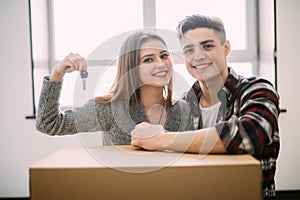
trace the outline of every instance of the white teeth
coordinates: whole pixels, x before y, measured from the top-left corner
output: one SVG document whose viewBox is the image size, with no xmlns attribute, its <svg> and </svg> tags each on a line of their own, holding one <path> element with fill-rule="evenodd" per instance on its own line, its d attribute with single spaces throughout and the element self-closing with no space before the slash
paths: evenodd
<svg viewBox="0 0 300 200">
<path fill-rule="evenodd" d="M 201 69 L 207 67 L 209 65 L 205 64 L 207 65 L 203 65 L 195 66 L 196 69 Z"/>
<path fill-rule="evenodd" d="M 165 71 L 161 71 L 163 72 L 159 72 L 152 74 L 155 76 L 164 76 L 168 73 Z"/>
<path fill-rule="evenodd" d="M 208 64 L 202 64 L 204 65 L 199 65 L 194 67 L 194 68 L 199 69 L 205 68 L 206 67 L 210 65 Z"/>
</svg>

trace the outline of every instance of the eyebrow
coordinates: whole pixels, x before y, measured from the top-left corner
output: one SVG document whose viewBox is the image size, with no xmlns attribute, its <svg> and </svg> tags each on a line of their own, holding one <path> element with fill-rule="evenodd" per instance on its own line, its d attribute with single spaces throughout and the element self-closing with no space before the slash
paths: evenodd
<svg viewBox="0 0 300 200">
<path fill-rule="evenodd" d="M 214 40 L 210 39 L 211 40 L 206 40 L 199 43 L 201 45 L 212 42 L 214 42 Z"/>
<path fill-rule="evenodd" d="M 210 39 L 208 40 L 206 40 L 199 43 L 199 45 L 203 45 L 211 42 L 214 42 L 214 40 Z M 188 48 L 194 47 L 196 45 L 192 44 L 187 44 L 189 45 L 184 46 L 183 49 Z"/>
<path fill-rule="evenodd" d="M 141 60 L 146 57 L 151 57 L 155 55 L 153 54 L 147 54 L 145 55 L 140 58 Z M 164 50 L 160 51 L 160 54 L 167 52 L 169 52 L 167 50 Z"/>
</svg>

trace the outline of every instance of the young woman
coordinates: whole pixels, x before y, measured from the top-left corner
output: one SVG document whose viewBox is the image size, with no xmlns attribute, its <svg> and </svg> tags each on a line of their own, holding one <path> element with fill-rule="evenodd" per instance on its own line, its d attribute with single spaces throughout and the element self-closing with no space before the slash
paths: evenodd
<svg viewBox="0 0 300 200">
<path fill-rule="evenodd" d="M 65 57 L 62 61 L 55 65 L 51 75 L 44 77 L 39 103 L 36 126 L 37 130 L 50 135 L 59 135 L 74 134 L 80 132 L 86 132 L 103 131 L 103 145 L 121 145 L 130 144 L 131 140 L 130 132 L 134 129 L 136 125 L 142 122 L 146 122 L 154 124 L 161 124 L 166 131 L 179 131 L 192 129 L 190 122 L 190 109 L 187 104 L 179 100 L 175 101 L 172 97 L 172 62 L 164 40 L 159 36 L 153 33 L 145 32 L 142 31 L 131 34 L 123 44 L 121 48 L 117 66 L 118 70 L 115 80 L 108 94 L 93 99 L 81 107 L 67 110 L 61 112 L 59 108 L 59 98 L 61 90 L 63 78 L 66 72 L 81 71 L 87 71 L 87 65 L 85 59 L 79 55 L 71 53 Z"/>
</svg>

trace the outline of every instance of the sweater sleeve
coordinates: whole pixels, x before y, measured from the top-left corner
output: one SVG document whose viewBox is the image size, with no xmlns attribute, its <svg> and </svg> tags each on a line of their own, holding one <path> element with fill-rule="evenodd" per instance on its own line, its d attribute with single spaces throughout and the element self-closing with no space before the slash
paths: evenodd
<svg viewBox="0 0 300 200">
<path fill-rule="evenodd" d="M 49 77 L 44 77 L 43 84 L 39 100 L 37 116 L 36 125 L 36 129 L 41 132 L 51 135 L 61 135 L 74 134 L 80 132 L 92 132 L 102 130 L 106 128 L 104 127 L 102 128 L 100 124 L 104 125 L 108 118 L 105 121 L 104 115 L 105 111 L 103 109 L 103 115 L 99 115 L 99 106 L 94 101 L 90 101 L 83 105 L 83 106 L 72 109 L 61 111 L 59 107 L 59 100 L 62 86 L 62 82 L 53 82 L 49 81 Z"/>
<path fill-rule="evenodd" d="M 259 79 L 252 83 L 243 91 L 240 97 L 239 105 L 234 105 L 239 107 L 239 111 L 231 116 L 229 120 L 217 124 L 216 128 L 224 145 L 229 153 L 248 153 L 254 155 L 261 155 L 267 146 L 275 143 L 279 143 L 278 127 L 279 105 L 279 96 L 271 84 L 265 80 Z"/>
</svg>

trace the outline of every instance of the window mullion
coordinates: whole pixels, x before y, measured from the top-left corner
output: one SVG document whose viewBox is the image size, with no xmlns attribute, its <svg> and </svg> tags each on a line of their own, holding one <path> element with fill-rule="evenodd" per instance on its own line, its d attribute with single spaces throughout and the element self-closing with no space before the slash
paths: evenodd
<svg viewBox="0 0 300 200">
<path fill-rule="evenodd" d="M 155 27 L 156 27 L 156 7 L 155 0 L 143 0 L 143 24 L 144 28 Z"/>
<path fill-rule="evenodd" d="M 53 0 L 47 0 L 48 8 L 48 29 L 49 31 L 50 29 L 48 38 L 49 48 L 49 72 L 51 72 L 54 65 L 57 61 L 57 59 L 55 55 L 55 33 L 54 26 L 55 28 L 54 21 L 54 8 L 53 4 L 54 4 Z"/>
<path fill-rule="evenodd" d="M 248 56 L 244 57 L 247 59 L 253 64 L 254 64 L 253 69 L 253 73 L 256 74 L 258 73 L 258 61 L 257 63 L 258 57 L 258 27 L 257 29 L 258 20 L 257 15 L 258 17 L 257 0 L 250 0 L 252 1 L 247 0 L 246 3 L 246 25 L 247 23 L 246 40 L 247 42 L 246 49 Z"/>
</svg>

